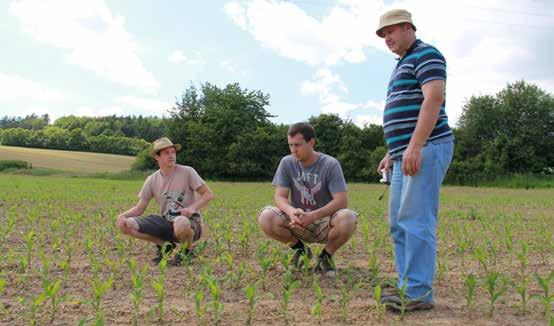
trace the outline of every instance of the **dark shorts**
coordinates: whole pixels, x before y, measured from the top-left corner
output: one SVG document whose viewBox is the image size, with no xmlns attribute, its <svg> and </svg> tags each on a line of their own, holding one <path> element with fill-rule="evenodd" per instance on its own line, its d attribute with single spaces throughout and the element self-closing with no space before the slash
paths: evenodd
<svg viewBox="0 0 554 326">
<path fill-rule="evenodd" d="M 133 217 L 138 224 L 140 233 L 151 235 L 162 240 L 170 242 L 181 242 L 175 237 L 174 228 L 174 221 L 170 221 L 159 215 L 150 215 L 146 217 Z M 193 242 L 199 240 L 202 234 L 202 219 L 199 213 L 195 213 L 189 219 L 192 228 L 194 232 L 193 238 Z"/>
</svg>

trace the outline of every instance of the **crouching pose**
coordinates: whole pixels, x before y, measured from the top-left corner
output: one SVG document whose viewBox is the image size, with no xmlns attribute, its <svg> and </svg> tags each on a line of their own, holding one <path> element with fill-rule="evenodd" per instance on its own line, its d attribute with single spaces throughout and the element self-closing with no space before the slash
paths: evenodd
<svg viewBox="0 0 554 326">
<path fill-rule="evenodd" d="M 351 238 L 355 230 L 357 222 L 357 214 L 347 208 L 348 202 L 347 187 L 340 164 L 336 159 L 328 155 L 314 151 L 315 139 L 315 130 L 309 123 L 296 123 L 288 129 L 288 142 L 291 154 L 281 159 L 272 183 L 276 187 L 274 197 L 276 207 L 272 206 L 265 207 L 259 215 L 258 220 L 264 232 L 270 237 L 290 246 L 295 251 L 291 262 L 294 267 L 298 268 L 302 267 L 301 255 L 313 256 L 311 250 L 303 242 L 326 244 L 319 257 L 315 270 L 325 276 L 332 277 L 336 276 L 336 271 L 332 255 Z"/>
<path fill-rule="evenodd" d="M 196 241 L 202 236 L 203 224 L 199 209 L 205 206 L 214 197 L 211 190 L 192 167 L 176 164 L 176 152 L 181 149 L 181 144 L 173 144 L 168 138 L 164 137 L 154 141 L 151 155 L 157 162 L 159 170 L 148 176 L 138 196 L 139 200 L 137 205 L 117 217 L 116 224 L 124 234 L 140 239 L 152 242 L 157 245 L 157 256 L 152 260 L 157 263 L 161 260 L 164 254 L 168 254 L 177 247 L 177 243 L 182 243 L 182 249 L 170 263 L 174 265 L 180 265 L 185 255 L 191 256 L 192 242 Z M 159 215 L 142 216 L 153 196 L 159 205 Z M 196 200 L 195 193 L 201 194 Z"/>
</svg>

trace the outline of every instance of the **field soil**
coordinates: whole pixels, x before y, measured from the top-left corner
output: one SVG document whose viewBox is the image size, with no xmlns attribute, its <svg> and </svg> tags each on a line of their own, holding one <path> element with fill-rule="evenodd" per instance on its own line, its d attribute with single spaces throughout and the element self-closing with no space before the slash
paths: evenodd
<svg viewBox="0 0 554 326">
<path fill-rule="evenodd" d="M 77 173 L 86 174 L 108 172 L 117 172 L 130 169 L 131 165 L 136 157 L 110 154 L 56 150 L 19 147 L 5 146 L 0 146 L 0 160 L 22 160 L 31 163 L 33 167 L 39 167 L 60 170 Z"/>
<path fill-rule="evenodd" d="M 386 218 L 386 199 L 378 201 L 382 185 L 350 184 L 350 207 L 360 214 L 355 237 L 334 255 L 339 274 L 337 278 L 317 278 L 324 295 L 321 317 L 311 313 L 316 301 L 312 273 L 293 271 L 298 287 L 292 292 L 285 319 L 282 308 L 285 269 L 280 259 L 288 252 L 287 247 L 266 239 L 257 224 L 256 216 L 261 208 L 272 203 L 273 189 L 269 183 L 209 183 L 217 197 L 202 213 L 207 230 L 197 247 L 204 248 L 189 266 L 166 266 L 163 301 L 163 325 L 194 325 L 199 324 L 244 325 L 248 317 L 248 303 L 243 291 L 249 284 L 256 284 L 256 299 L 252 319 L 253 325 L 337 325 L 548 325 L 543 305 L 535 299 L 528 301 L 526 315 L 520 313 L 521 300 L 512 283 L 521 282 L 520 261 L 517 256 L 522 242 L 528 246 L 524 276 L 528 283 L 528 294 L 542 293 L 532 273 L 545 276 L 554 269 L 554 251 L 552 233 L 554 205 L 554 189 L 518 190 L 459 187 L 444 187 L 441 198 L 435 290 L 436 305 L 434 310 L 401 314 L 388 311 L 381 316 L 377 313 L 373 287 L 393 282 L 396 276 L 392 246 Z M 158 306 L 159 298 L 152 284 L 162 276 L 159 267 L 150 261 L 155 255 L 154 245 L 125 237 L 113 226 L 116 215 L 135 205 L 142 181 L 118 181 L 93 179 L 9 176 L 0 174 L 0 278 L 5 281 L 4 290 L 0 285 L 0 325 L 28 325 L 34 321 L 38 325 L 93 325 L 101 320 L 107 325 L 130 325 L 134 312 L 132 296 L 134 288 L 128 260 L 136 260 L 138 270 L 145 269 L 141 301 L 136 311 L 139 325 L 160 324 Z M 486 252 L 486 269 L 497 271 L 506 282 L 506 291 L 500 296 L 490 317 L 484 267 L 475 257 L 476 247 Z M 41 302 L 37 301 L 47 284 L 58 281 L 62 284 L 57 297 L 57 310 L 51 320 L 52 300 L 48 296 Z M 477 278 L 472 313 L 467 309 L 465 277 L 472 272 Z M 214 295 L 206 285 L 209 277 L 219 286 L 219 302 L 223 307 L 218 317 L 214 312 Z M 104 282 L 111 279 L 113 283 L 99 299 L 94 290 L 95 281 Z M 259 260 L 270 257 L 271 265 L 265 278 Z M 201 314 L 195 307 L 195 293 L 202 293 Z M 460 237 L 467 240 L 463 266 Z M 153 200 L 148 211 L 153 213 L 157 209 Z M 316 252 L 323 248 L 319 245 L 311 245 Z"/>
</svg>

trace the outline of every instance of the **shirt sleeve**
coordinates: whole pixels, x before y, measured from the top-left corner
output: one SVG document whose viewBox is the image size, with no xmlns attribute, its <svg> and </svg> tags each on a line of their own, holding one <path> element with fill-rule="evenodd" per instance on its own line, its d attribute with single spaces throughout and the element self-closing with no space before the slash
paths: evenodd
<svg viewBox="0 0 554 326">
<path fill-rule="evenodd" d="M 343 173 L 340 163 L 336 160 L 332 165 L 329 170 L 328 181 L 329 179 L 328 185 L 329 191 L 332 193 L 344 192 L 348 191 L 348 189 Z"/>
<path fill-rule="evenodd" d="M 152 182 L 152 178 L 150 175 L 145 181 L 138 195 L 138 197 L 147 201 L 149 201 L 153 196 L 152 188 L 151 184 Z"/>
<path fill-rule="evenodd" d="M 432 47 L 426 49 L 421 52 L 421 56 L 415 61 L 415 74 L 420 86 L 422 86 L 427 83 L 434 80 L 446 80 L 446 62 L 444 56 L 436 49 Z"/>
<path fill-rule="evenodd" d="M 194 169 L 195 168 L 189 167 L 189 176 L 188 178 L 189 186 L 191 189 L 196 191 L 199 188 L 205 183 L 204 181 Z"/>
<path fill-rule="evenodd" d="M 282 187 L 291 188 L 290 180 L 289 179 L 286 172 L 286 162 L 285 158 L 282 158 L 275 174 L 272 183 L 272 185 L 276 187 Z"/>
</svg>

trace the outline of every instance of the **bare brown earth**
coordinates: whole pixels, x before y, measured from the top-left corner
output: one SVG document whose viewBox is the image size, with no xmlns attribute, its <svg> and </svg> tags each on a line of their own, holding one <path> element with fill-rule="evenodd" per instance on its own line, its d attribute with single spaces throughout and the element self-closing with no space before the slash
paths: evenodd
<svg viewBox="0 0 554 326">
<path fill-rule="evenodd" d="M 470 235 L 474 237 L 474 246 L 485 246 L 488 239 L 497 247 L 496 261 L 489 266 L 516 283 L 519 279 L 519 261 L 516 255 L 522 240 L 529 245 L 527 274 L 530 293 L 539 294 L 540 290 L 531 273 L 536 272 L 543 276 L 553 270 L 552 221 L 554 209 L 554 190 L 519 190 L 445 187 L 441 201 L 441 219 L 438 232 L 438 259 L 445 267 L 436 275 L 436 307 L 431 311 L 407 313 L 403 321 L 398 313 L 387 312 L 379 319 L 372 288 L 395 278 L 394 261 L 385 216 L 385 203 L 376 200 L 383 188 L 376 185 L 356 185 L 351 186 L 351 207 L 361 214 L 355 238 L 339 251 L 335 257 L 339 273 L 338 279 L 318 278 L 324 294 L 321 324 L 386 325 L 548 325 L 541 304 L 535 300 L 529 301 L 526 315 L 521 315 L 519 294 L 511 287 L 499 299 L 492 317 L 488 316 L 488 298 L 483 281 L 484 271 L 469 248 L 465 254 L 465 267 L 462 273 L 461 256 L 457 250 L 456 235 L 461 225 L 465 224 Z M 97 316 L 92 307 L 94 270 L 91 261 L 98 261 L 98 278 L 103 281 L 113 276 L 114 282 L 101 300 L 100 310 L 106 325 L 129 325 L 133 315 L 131 274 L 127 264 L 128 258 L 136 258 L 138 267 L 147 266 L 142 301 L 139 307 L 139 325 L 160 324 L 155 306 L 159 303 L 151 282 L 160 274 L 157 266 L 149 261 L 154 255 L 154 245 L 121 237 L 113 225 L 115 214 L 133 206 L 142 182 L 36 177 L 0 176 L 0 237 L 0 277 L 6 281 L 4 292 L 0 292 L 0 301 L 6 307 L 0 314 L 0 325 L 29 325 L 32 319 L 31 308 L 33 299 L 41 293 L 44 280 L 62 280 L 63 284 L 58 296 L 60 303 L 54 319 L 50 320 L 51 299 L 47 299 L 37 307 L 36 325 L 75 325 L 81 322 L 92 326 Z M 210 183 L 218 197 L 203 213 L 208 229 L 203 241 L 207 241 L 207 248 L 192 263 L 192 279 L 185 268 L 168 266 L 165 284 L 163 323 L 167 325 L 199 325 L 194 303 L 194 291 L 204 293 L 205 322 L 210 325 L 215 323 L 210 294 L 200 276 L 203 268 L 211 267 L 211 274 L 220 283 L 222 310 L 219 325 L 239 325 L 246 324 L 248 307 L 243 290 L 247 285 L 258 282 L 253 325 L 279 325 L 286 324 L 281 311 L 284 267 L 277 259 L 269 271 L 265 290 L 260 286 L 261 270 L 256 252 L 265 239 L 257 226 L 255 217 L 259 208 L 271 203 L 272 189 L 267 183 Z M 294 272 L 300 286 L 292 293 L 288 309 L 289 323 L 296 325 L 314 325 L 319 323 L 318 318 L 310 313 L 316 301 L 311 274 L 306 279 L 301 272 Z M 467 311 L 465 296 L 467 292 L 463 277 L 471 272 L 478 277 L 474 310 L 471 314 Z M 244 263 L 245 275 L 241 280 L 228 283 L 226 279 L 229 269 L 223 257 L 231 253 L 234 273 Z M 370 256 L 366 244 L 374 244 L 379 268 L 377 278 L 372 278 L 369 263 Z M 35 233 L 36 242 L 31 252 L 31 266 L 24 268 L 20 262 L 27 259 L 28 247 L 24 236 L 31 231 Z M 510 253 L 506 248 L 504 237 L 506 223 L 512 223 L 514 250 Z M 341 286 L 346 286 L 351 297 L 344 318 L 341 312 Z M 62 263 L 71 247 L 73 252 L 67 279 L 63 281 Z M 251 230 L 247 251 L 243 252 L 240 239 L 245 229 Z M 272 242 L 266 255 L 277 252 L 279 258 L 287 249 Z M 6 233 L 10 215 L 15 217 L 13 228 Z M 230 252 L 225 239 L 227 227 L 231 235 Z M 220 256 L 216 254 L 218 240 L 221 245 Z M 541 253 L 541 243 L 547 247 Z"/>
</svg>

